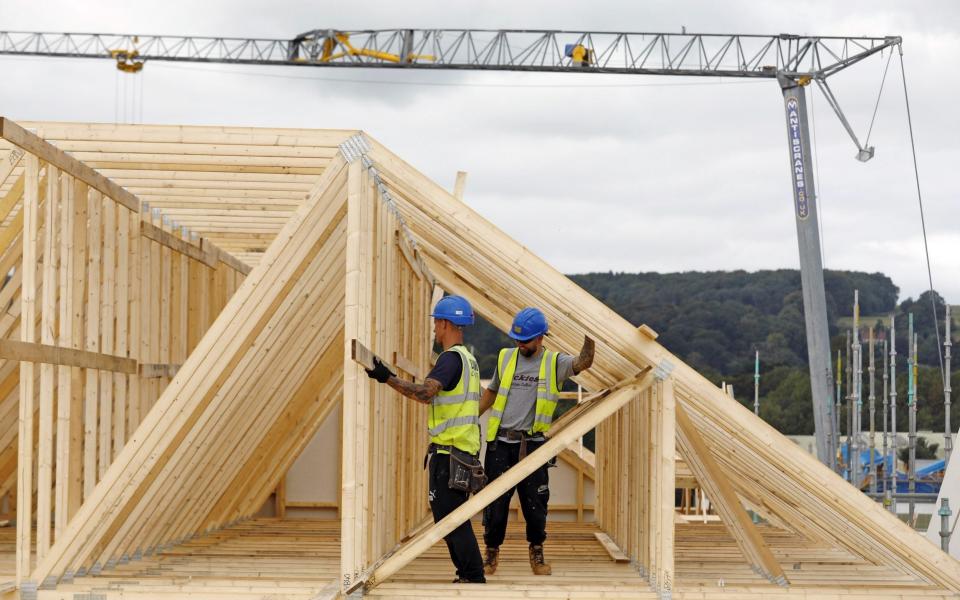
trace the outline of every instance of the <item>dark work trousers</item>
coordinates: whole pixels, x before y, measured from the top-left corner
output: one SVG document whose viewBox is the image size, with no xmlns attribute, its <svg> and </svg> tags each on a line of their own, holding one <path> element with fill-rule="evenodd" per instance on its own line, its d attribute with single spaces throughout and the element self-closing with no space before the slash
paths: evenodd
<svg viewBox="0 0 960 600">
<path fill-rule="evenodd" d="M 444 538 L 451 558 L 455 566 L 458 578 L 473 581 L 485 581 L 483 569 L 483 561 L 477 540 L 469 520 L 454 530 Z M 430 457 L 429 466 L 429 498 L 434 522 L 438 522 L 466 501 L 469 495 L 465 492 L 449 489 L 449 454 L 432 453 Z"/>
<path fill-rule="evenodd" d="M 549 486 L 548 465 L 544 464 L 533 473 L 488 506 L 484 514 L 485 535 L 484 540 L 487 547 L 498 548 L 504 541 L 509 512 L 509 505 L 515 489 L 519 495 L 520 505 L 526 524 L 526 536 L 528 543 L 538 545 L 543 543 L 546 538 L 546 525 L 549 496 Z M 520 461 L 520 443 L 509 443 L 502 441 L 487 444 L 484 467 L 490 483 Z M 527 441 L 527 455 L 532 453 L 544 443 Z"/>
</svg>

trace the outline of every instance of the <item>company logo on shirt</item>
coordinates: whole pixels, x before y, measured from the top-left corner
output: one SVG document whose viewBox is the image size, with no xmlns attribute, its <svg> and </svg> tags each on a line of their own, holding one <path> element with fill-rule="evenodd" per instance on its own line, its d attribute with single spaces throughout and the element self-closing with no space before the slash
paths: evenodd
<svg viewBox="0 0 960 600">
<path fill-rule="evenodd" d="M 513 380 L 513 384 L 522 387 L 532 387 L 537 385 L 539 378 L 536 376 L 527 375 L 518 373 L 514 375 Z"/>
</svg>

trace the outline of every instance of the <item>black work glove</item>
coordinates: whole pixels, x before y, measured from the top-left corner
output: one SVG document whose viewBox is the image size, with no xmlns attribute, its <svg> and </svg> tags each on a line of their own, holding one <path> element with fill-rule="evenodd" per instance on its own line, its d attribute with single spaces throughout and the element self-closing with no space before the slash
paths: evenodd
<svg viewBox="0 0 960 600">
<path fill-rule="evenodd" d="M 369 378 L 377 380 L 380 383 L 386 383 L 390 376 L 395 376 L 395 373 L 391 372 L 387 366 L 377 357 L 373 357 L 374 369 L 365 369 Z"/>
</svg>

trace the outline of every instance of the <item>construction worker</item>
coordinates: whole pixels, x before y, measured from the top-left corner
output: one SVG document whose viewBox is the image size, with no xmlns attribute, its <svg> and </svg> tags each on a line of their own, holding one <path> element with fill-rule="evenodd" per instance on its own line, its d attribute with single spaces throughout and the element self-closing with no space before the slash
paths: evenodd
<svg viewBox="0 0 960 600">
<path fill-rule="evenodd" d="M 544 435 L 550 428 L 560 389 L 567 378 L 591 367 L 594 355 L 594 341 L 587 336 L 578 357 L 543 349 L 542 341 L 549 329 L 545 315 L 538 308 L 525 308 L 517 313 L 508 335 L 518 343 L 516 347 L 501 349 L 496 369 L 480 403 L 480 414 L 492 407 L 487 423 L 487 447 L 484 464 L 486 473 L 491 482 L 545 442 Z M 484 515 L 486 555 L 484 563 L 485 575 L 493 574 L 498 566 L 499 550 L 505 536 L 510 501 L 516 488 L 525 520 L 531 570 L 538 575 L 549 575 L 552 571 L 550 565 L 545 562 L 543 549 L 549 496 L 548 465 L 545 464 L 487 507 Z"/>
<path fill-rule="evenodd" d="M 398 378 L 376 357 L 374 361 L 374 368 L 366 371 L 369 377 L 387 385 L 407 397 L 430 406 L 428 425 L 430 440 L 428 454 L 429 476 L 429 502 L 436 523 L 466 501 L 470 492 L 452 488 L 451 466 L 468 462 L 479 468 L 480 435 L 478 406 L 480 394 L 480 374 L 476 360 L 463 344 L 463 327 L 474 323 L 474 313 L 468 301 L 460 296 L 447 296 L 438 301 L 433 311 L 435 340 L 443 349 L 435 365 L 421 385 Z M 453 583 L 485 583 L 482 559 L 477 540 L 469 520 L 446 536 L 445 540 L 457 575 Z"/>
</svg>

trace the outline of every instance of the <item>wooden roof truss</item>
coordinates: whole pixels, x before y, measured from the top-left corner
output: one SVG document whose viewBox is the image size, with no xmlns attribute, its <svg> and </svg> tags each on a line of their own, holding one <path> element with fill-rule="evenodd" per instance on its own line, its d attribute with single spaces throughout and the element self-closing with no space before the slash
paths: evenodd
<svg viewBox="0 0 960 600">
<path fill-rule="evenodd" d="M 745 507 L 795 532 L 938 587 L 960 592 L 960 566 L 667 351 L 648 327 L 635 328 L 452 195 L 367 136 L 356 132 L 49 124 L 33 124 L 36 134 L 4 119 L 0 123 L 7 150 L 0 168 L 0 269 L 13 274 L 0 292 L 0 351 L 0 436 L 0 492 L 18 483 L 18 576 L 21 587 L 48 586 L 168 547 L 254 515 L 333 408 L 342 402 L 341 507 L 341 589 L 346 592 L 375 588 L 531 471 L 596 426 L 596 521 L 664 598 L 673 589 L 675 455 L 679 453 L 709 496 L 748 565 L 775 584 L 787 587 L 790 578 L 759 534 Z M 438 524 L 429 521 L 422 464 L 427 409 L 369 381 L 353 357 L 357 343 L 394 363 L 402 377 L 415 378 L 428 371 L 431 349 L 430 307 L 443 292 L 462 294 L 491 323 L 505 329 L 518 308 L 541 307 L 551 322 L 550 348 L 574 353 L 586 332 L 598 342 L 595 364 L 577 379 L 593 395 L 556 422 L 547 443 Z M 37 513 L 37 562 L 29 561 L 31 511 Z"/>
</svg>

